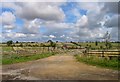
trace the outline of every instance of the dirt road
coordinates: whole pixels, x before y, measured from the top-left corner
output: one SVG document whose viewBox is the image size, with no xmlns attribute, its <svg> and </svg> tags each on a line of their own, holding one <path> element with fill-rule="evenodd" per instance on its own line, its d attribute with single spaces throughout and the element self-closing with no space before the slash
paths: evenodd
<svg viewBox="0 0 120 82">
<path fill-rule="evenodd" d="M 77 62 L 73 55 L 69 55 L 63 54 L 65 55 L 57 55 L 46 58 L 33 61 L 21 63 L 9 65 L 3 65 L 3 70 L 2 68 L 3 74 L 3 79 L 12 79 L 33 80 L 64 80 L 117 80 L 118 78 L 118 71 L 103 68 L 95 67 L 97 66 L 85 65 L 87 64 Z"/>
</svg>

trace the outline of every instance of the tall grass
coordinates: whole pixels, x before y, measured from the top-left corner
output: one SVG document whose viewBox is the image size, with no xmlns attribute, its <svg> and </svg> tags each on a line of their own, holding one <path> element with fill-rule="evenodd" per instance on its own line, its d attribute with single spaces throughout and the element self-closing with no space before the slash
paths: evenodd
<svg viewBox="0 0 120 82">
<path fill-rule="evenodd" d="M 4 51 L 8 51 L 8 52 L 13 50 L 13 48 L 11 47 L 2 47 L 3 52 Z"/>
<path fill-rule="evenodd" d="M 120 70 L 120 61 L 116 59 L 108 60 L 104 58 L 100 58 L 92 56 L 88 57 L 82 56 L 81 58 L 79 55 L 75 55 L 76 59 L 80 62 L 84 62 L 84 63 L 92 65 L 101 67 L 108 68 L 116 70 Z"/>
<path fill-rule="evenodd" d="M 24 56 L 12 55 L 12 56 L 8 58 L 4 58 L 2 59 L 2 63 L 3 65 L 8 64 L 12 64 L 21 62 L 25 62 L 33 60 L 35 60 L 47 57 L 54 55 L 56 54 L 52 52 L 53 53 L 45 53 L 32 55 L 28 56 Z"/>
</svg>

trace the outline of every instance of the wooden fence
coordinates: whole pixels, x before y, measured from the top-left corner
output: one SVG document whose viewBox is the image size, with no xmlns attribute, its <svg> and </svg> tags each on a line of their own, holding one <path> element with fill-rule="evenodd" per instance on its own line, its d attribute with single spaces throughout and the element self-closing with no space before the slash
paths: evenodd
<svg viewBox="0 0 120 82">
<path fill-rule="evenodd" d="M 98 51 L 94 50 L 94 52 L 92 49 L 91 51 L 87 51 L 86 54 L 86 55 L 90 56 L 94 56 L 92 55 L 100 57 L 105 57 L 109 59 L 110 59 L 114 58 L 112 57 L 120 59 L 120 51 L 104 51 L 106 50 Z"/>
</svg>

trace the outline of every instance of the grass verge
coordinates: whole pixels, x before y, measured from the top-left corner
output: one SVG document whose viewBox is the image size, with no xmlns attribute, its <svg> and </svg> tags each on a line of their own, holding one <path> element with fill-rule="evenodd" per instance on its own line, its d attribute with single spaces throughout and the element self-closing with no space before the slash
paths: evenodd
<svg viewBox="0 0 120 82">
<path fill-rule="evenodd" d="M 3 58 L 2 61 L 3 66 L 4 65 L 8 64 L 12 64 L 16 63 L 25 62 L 33 60 L 35 60 L 47 57 L 54 55 L 56 54 L 54 53 L 41 53 L 43 54 L 38 54 L 27 56 L 23 56 L 13 55 L 9 58 Z"/>
<path fill-rule="evenodd" d="M 116 59 L 110 60 L 108 60 L 104 58 L 100 58 L 91 56 L 92 57 L 86 57 L 84 56 L 80 57 L 79 55 L 75 55 L 76 59 L 80 62 L 81 62 L 92 65 L 101 67 L 108 68 L 116 70 L 120 70 L 120 61 Z"/>
</svg>

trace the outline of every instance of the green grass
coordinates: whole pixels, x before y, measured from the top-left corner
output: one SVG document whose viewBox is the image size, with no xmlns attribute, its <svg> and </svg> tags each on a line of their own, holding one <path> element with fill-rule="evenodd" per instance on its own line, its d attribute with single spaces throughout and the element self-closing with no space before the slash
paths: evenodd
<svg viewBox="0 0 120 82">
<path fill-rule="evenodd" d="M 17 55 L 13 55 L 9 58 L 3 58 L 2 61 L 3 66 L 4 65 L 8 64 L 12 64 L 16 63 L 25 62 L 33 60 L 35 60 L 47 57 L 54 55 L 56 53 L 44 53 L 42 54 L 37 54 L 29 56 L 22 56 L 22 57 Z"/>
<path fill-rule="evenodd" d="M 80 57 L 79 55 L 75 55 L 76 59 L 80 62 L 81 62 L 92 65 L 101 67 L 108 68 L 116 70 L 120 70 L 120 66 L 119 68 L 120 64 L 120 61 L 116 60 L 118 59 L 108 60 L 104 58 L 92 57 L 84 57 L 86 56 L 82 57 L 84 56 Z"/>
<path fill-rule="evenodd" d="M 2 47 L 2 50 L 5 51 L 12 51 L 14 49 L 11 47 Z"/>
</svg>

